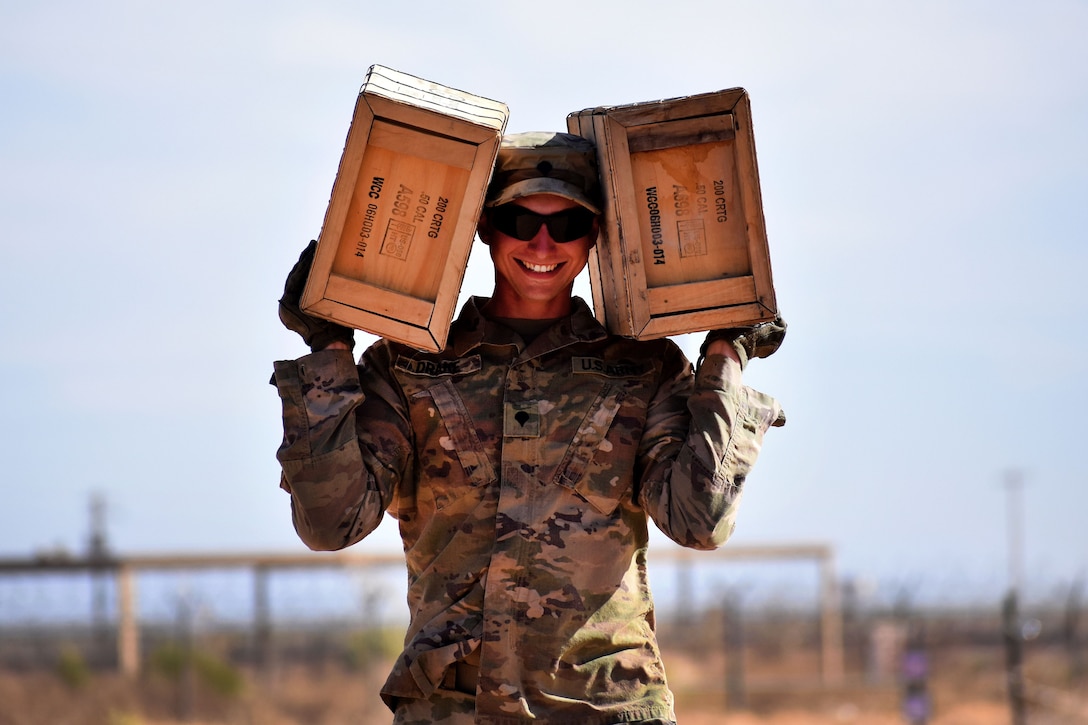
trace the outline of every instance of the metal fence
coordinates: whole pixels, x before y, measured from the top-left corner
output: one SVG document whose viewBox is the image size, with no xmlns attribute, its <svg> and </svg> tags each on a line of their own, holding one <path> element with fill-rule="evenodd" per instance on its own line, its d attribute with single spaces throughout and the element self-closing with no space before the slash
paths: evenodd
<svg viewBox="0 0 1088 725">
<path fill-rule="evenodd" d="M 395 656 L 406 622 L 403 556 L 339 552 L 331 554 L 152 556 L 0 560 L 0 669 L 12 672 L 54 671 L 72 658 L 93 670 L 132 676 L 197 652 L 211 653 L 221 662 L 264 676 L 286 669 L 365 668 Z M 921 692 L 932 673 L 969 673 L 1000 696 L 1010 630 L 998 598 L 973 602 L 916 602 L 904 586 L 864 591 L 837 578 L 832 550 L 821 545 L 726 547 L 718 552 L 656 551 L 649 559 L 662 647 L 706 665 L 695 688 L 709 690 L 740 707 L 762 692 L 866 687 L 905 692 L 904 666 L 911 654 L 922 655 Z M 1080 583 L 1053 587 L 1050 596 L 1026 603 L 1016 620 L 1013 640 L 1027 643 L 1038 665 L 1025 679 L 1028 696 L 1060 704 L 1079 718 L 1088 671 Z"/>
</svg>

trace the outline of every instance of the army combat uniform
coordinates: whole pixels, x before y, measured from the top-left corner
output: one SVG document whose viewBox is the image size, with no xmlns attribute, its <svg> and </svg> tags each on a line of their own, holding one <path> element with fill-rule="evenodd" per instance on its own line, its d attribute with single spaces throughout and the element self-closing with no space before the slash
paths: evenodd
<svg viewBox="0 0 1088 725">
<path fill-rule="evenodd" d="M 285 439 L 278 453 L 298 535 L 313 549 L 332 550 L 349 546 L 371 533 L 387 510 L 398 519 L 407 562 L 410 621 L 404 648 L 381 692 L 400 722 L 451 721 L 487 724 L 665 722 L 676 719 L 655 636 L 654 607 L 647 580 L 648 516 L 669 537 L 685 547 L 709 550 L 722 544 L 732 532 L 742 484 L 759 451 L 763 434 L 782 412 L 773 399 L 740 384 L 740 367 L 722 356 L 710 356 L 696 373 L 672 340 L 637 341 L 609 335 L 581 299 L 574 299 L 574 312 L 526 344 L 515 331 L 480 314 L 485 299 L 473 298 L 465 305 L 443 352 L 431 355 L 384 339 L 371 346 L 356 366 L 349 351 L 329 350 L 276 364 L 275 378 L 283 404 Z"/>
</svg>

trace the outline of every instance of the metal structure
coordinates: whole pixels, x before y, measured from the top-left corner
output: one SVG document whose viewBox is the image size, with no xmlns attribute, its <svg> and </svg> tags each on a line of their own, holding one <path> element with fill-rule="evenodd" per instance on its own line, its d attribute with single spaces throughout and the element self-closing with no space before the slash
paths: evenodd
<svg viewBox="0 0 1088 725">
<path fill-rule="evenodd" d="M 281 554 L 261 553 L 150 555 L 116 556 L 100 551 L 89 557 L 43 556 L 20 559 L 0 559 L 0 575 L 69 572 L 85 572 L 99 577 L 116 576 L 117 602 L 117 652 L 120 670 L 127 675 L 136 675 L 140 668 L 139 623 L 136 608 L 136 574 L 149 571 L 217 569 L 244 569 L 254 572 L 254 609 L 258 651 L 265 647 L 271 630 L 268 579 L 271 572 L 288 569 L 364 568 L 403 565 L 403 554 L 366 554 L 351 552 Z M 733 546 L 710 552 L 695 552 L 681 548 L 653 550 L 650 561 L 672 562 L 677 565 L 682 587 L 690 586 L 689 567 L 717 561 L 801 560 L 814 562 L 819 570 L 821 633 L 821 678 L 826 685 L 841 684 L 844 675 L 843 621 L 832 548 L 824 545 Z"/>
</svg>

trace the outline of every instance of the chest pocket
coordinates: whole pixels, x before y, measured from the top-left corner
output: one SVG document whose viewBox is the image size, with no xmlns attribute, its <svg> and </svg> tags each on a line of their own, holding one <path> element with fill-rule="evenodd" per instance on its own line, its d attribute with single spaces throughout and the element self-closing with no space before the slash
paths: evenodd
<svg viewBox="0 0 1088 725">
<path fill-rule="evenodd" d="M 572 489 L 601 513 L 608 515 L 613 512 L 631 485 L 630 475 L 611 475 L 610 467 L 594 459 L 599 455 L 609 458 L 606 436 L 626 396 L 623 389 L 611 384 L 606 384 L 593 402 L 588 412 L 581 422 L 568 450 L 557 468 L 554 483 Z"/>
<path fill-rule="evenodd" d="M 441 509 L 465 493 L 465 485 L 475 488 L 496 480 L 495 468 L 482 442 L 472 418 L 454 381 L 455 377 L 478 374 L 482 368 L 479 355 L 457 360 L 414 359 L 402 356 L 397 360 L 396 371 L 411 405 L 413 426 L 422 451 L 434 451 L 419 460 L 423 480 L 434 499 L 434 507 Z M 450 464 L 461 467 L 458 471 L 450 470 Z"/>
<path fill-rule="evenodd" d="M 470 484 L 474 486 L 482 485 L 495 479 L 495 471 L 486 453 L 462 399 L 450 380 L 445 380 L 417 392 L 412 397 L 431 396 L 449 435 L 452 446 Z"/>
</svg>

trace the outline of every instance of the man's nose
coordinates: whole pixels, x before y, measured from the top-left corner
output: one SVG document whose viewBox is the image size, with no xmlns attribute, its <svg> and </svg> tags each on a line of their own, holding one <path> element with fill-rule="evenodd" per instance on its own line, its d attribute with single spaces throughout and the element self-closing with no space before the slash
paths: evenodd
<svg viewBox="0 0 1088 725">
<path fill-rule="evenodd" d="M 556 244 L 549 232 L 547 224 L 542 222 L 535 235 L 526 243 L 535 250 L 539 250 L 543 251 L 549 249 Z"/>
</svg>

